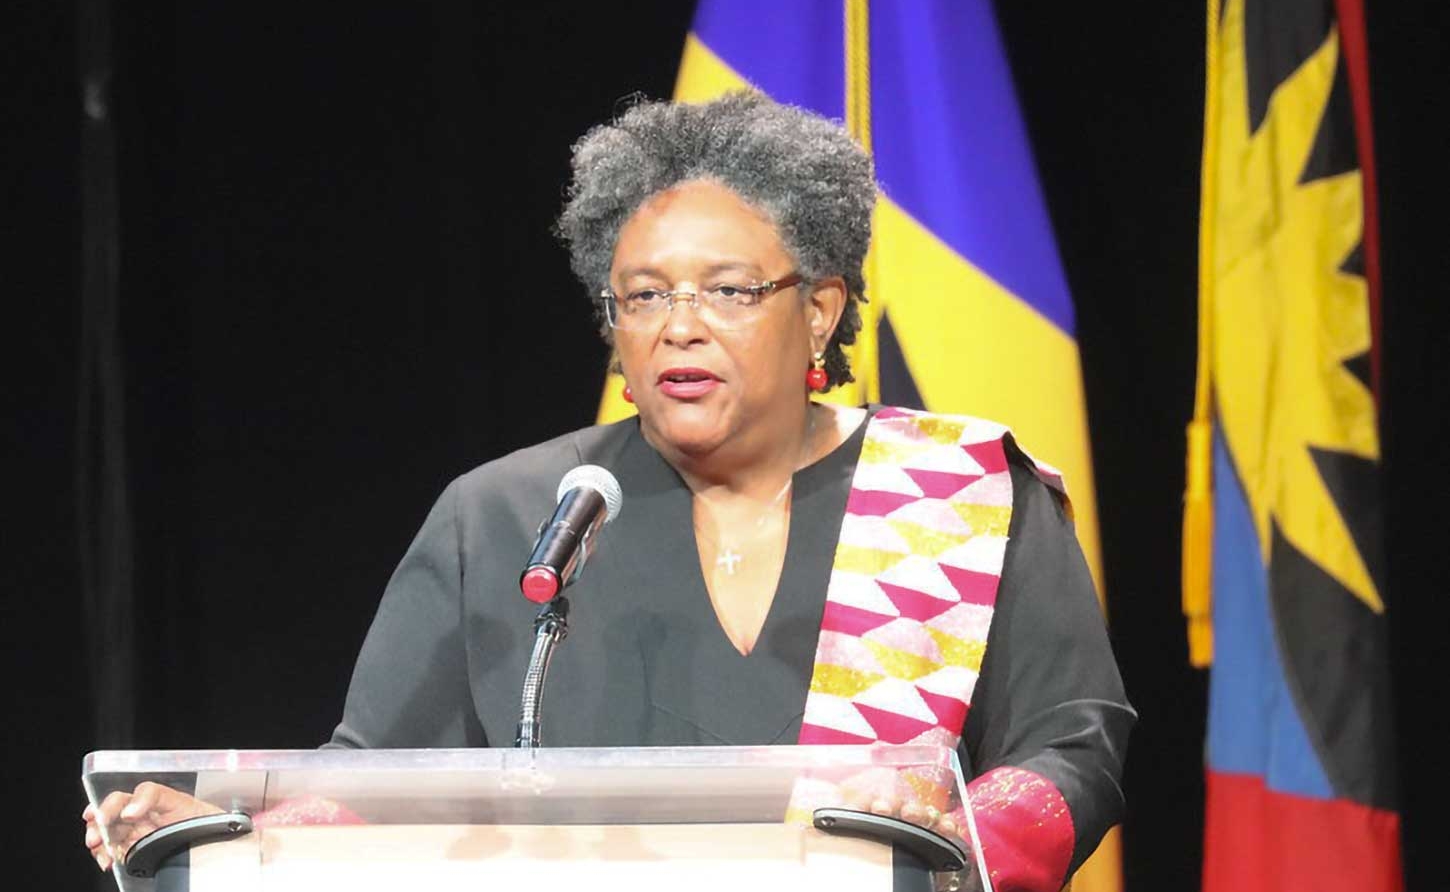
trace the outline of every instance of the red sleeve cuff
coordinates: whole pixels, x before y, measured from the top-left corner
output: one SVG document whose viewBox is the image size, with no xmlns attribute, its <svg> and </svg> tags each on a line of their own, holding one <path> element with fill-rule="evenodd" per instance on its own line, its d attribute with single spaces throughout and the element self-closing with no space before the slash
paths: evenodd
<svg viewBox="0 0 1450 892">
<path fill-rule="evenodd" d="M 1057 892 L 1065 881 L 1075 842 L 1075 831 L 1068 805 L 1055 785 L 1040 775 L 1022 768 L 1002 767 L 988 772 L 970 782 L 967 791 L 991 883 L 996 892 Z"/>
</svg>

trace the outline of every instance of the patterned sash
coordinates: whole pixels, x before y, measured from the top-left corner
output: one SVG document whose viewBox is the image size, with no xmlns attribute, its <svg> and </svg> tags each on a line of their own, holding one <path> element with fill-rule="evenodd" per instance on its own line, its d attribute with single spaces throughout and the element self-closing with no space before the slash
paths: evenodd
<svg viewBox="0 0 1450 892">
<path fill-rule="evenodd" d="M 977 419 L 886 407 L 871 419 L 853 481 L 834 561 L 799 743 L 804 744 L 927 744 L 954 748 L 959 742 L 984 657 L 1002 571 L 1013 500 L 1004 426 Z M 971 781 L 967 790 L 993 888 L 1015 892 L 1047 892 L 1061 887 L 1076 838 L 1068 806 L 1054 784 L 1030 771 L 1003 765 Z M 966 838 L 965 814 L 948 769 L 870 770 L 847 778 L 826 774 L 798 779 L 785 819 L 807 824 L 815 807 L 842 804 L 865 809 L 911 802 L 930 827 Z M 1038 478 L 1062 493 L 1060 473 L 1035 462 Z"/>
<path fill-rule="evenodd" d="M 1012 486 L 1005 445 L 1006 427 L 984 420 L 885 407 L 870 420 L 852 484 L 831 576 L 799 743 L 808 744 L 916 743 L 957 746 L 984 655 L 1003 563 L 1012 508 Z M 1047 467 L 1038 468 L 1044 480 L 1061 490 L 1061 476 Z"/>
</svg>

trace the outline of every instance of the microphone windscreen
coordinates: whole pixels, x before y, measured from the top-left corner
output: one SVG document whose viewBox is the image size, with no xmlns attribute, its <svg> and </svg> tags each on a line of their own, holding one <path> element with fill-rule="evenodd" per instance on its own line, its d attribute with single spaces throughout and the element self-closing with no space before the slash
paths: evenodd
<svg viewBox="0 0 1450 892">
<path fill-rule="evenodd" d="M 618 515 L 622 506 L 622 490 L 617 480 L 611 472 L 599 465 L 580 465 L 567 472 L 561 480 L 556 493 L 556 501 L 561 501 L 566 493 L 578 487 L 586 487 L 594 490 L 602 496 L 606 505 L 605 523 L 612 522 Z"/>
</svg>

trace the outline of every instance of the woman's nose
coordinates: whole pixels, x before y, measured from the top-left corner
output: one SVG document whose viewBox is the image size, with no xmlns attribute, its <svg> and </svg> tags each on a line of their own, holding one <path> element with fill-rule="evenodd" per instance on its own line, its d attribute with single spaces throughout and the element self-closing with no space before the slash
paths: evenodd
<svg viewBox="0 0 1450 892">
<path fill-rule="evenodd" d="M 672 343 L 686 343 L 704 339 L 708 330 L 699 316 L 700 305 L 697 291 L 680 289 L 670 295 L 664 327 L 665 338 Z M 676 308 L 681 302 L 687 305 L 683 311 L 676 312 Z"/>
</svg>

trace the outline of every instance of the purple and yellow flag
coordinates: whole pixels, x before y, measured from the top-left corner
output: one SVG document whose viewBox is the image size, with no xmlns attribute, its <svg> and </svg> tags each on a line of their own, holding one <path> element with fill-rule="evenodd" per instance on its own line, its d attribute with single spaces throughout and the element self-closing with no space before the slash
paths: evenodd
<svg viewBox="0 0 1450 892">
<path fill-rule="evenodd" d="M 1061 470 L 1072 494 L 1079 538 L 1096 581 L 1102 583 L 1094 490 L 1073 309 L 989 0 L 927 0 L 912 4 L 824 3 L 807 0 L 701 0 L 687 39 L 674 98 L 698 102 L 751 86 L 777 99 L 842 121 L 874 157 L 881 192 L 873 223 L 873 243 L 865 271 L 869 303 L 863 306 L 863 331 L 849 353 L 856 382 L 823 398 L 855 406 L 870 401 L 988 418 L 1009 426 L 1034 454 Z M 1073 881 L 1076 892 L 1120 888 L 1119 847 L 1115 830 Z M 606 386 L 599 419 L 611 422 L 633 411 L 621 398 L 622 382 L 614 377 Z"/>
</svg>

